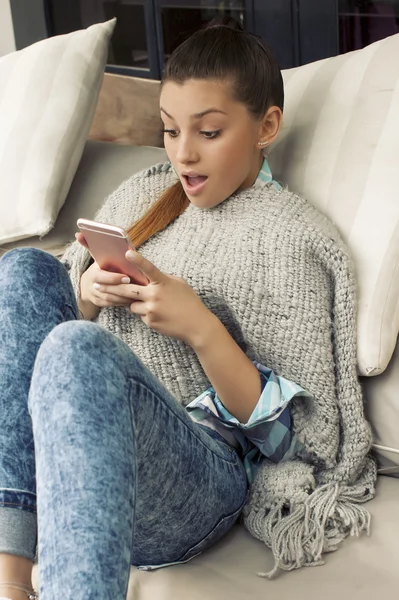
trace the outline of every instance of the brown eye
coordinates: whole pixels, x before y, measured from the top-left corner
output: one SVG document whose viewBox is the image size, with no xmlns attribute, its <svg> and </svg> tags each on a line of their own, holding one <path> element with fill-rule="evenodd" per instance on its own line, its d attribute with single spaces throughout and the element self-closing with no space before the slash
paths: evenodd
<svg viewBox="0 0 399 600">
<path fill-rule="evenodd" d="M 218 130 L 214 131 L 200 131 L 201 134 L 207 139 L 215 139 L 220 136 L 221 132 L 221 130 Z"/>
<path fill-rule="evenodd" d="M 165 134 L 167 134 L 172 138 L 176 138 L 178 136 L 178 132 L 176 130 L 170 129 L 164 129 L 161 131 Z"/>
</svg>

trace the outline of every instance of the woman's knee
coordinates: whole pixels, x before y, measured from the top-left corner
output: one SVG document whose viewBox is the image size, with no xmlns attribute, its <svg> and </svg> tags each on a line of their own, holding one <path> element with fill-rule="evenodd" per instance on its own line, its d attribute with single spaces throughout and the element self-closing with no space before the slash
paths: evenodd
<svg viewBox="0 0 399 600">
<path fill-rule="evenodd" d="M 37 354 L 32 377 L 29 399 L 29 409 L 32 410 L 32 405 L 38 403 L 43 406 L 56 403 L 59 398 L 63 398 L 62 402 L 70 402 L 83 408 L 92 407 L 94 397 L 97 406 L 102 404 L 106 411 L 111 398 L 127 395 L 129 371 L 137 358 L 126 345 L 115 336 L 97 324 L 89 321 L 68 321 L 58 325 L 51 331 L 43 342 Z"/>
<path fill-rule="evenodd" d="M 59 260 L 51 254 L 38 248 L 30 247 L 13 248 L 7 252 L 2 256 L 1 261 L 3 264 L 10 263 L 14 265 L 22 263 L 22 264 L 26 264 L 26 262 L 33 263 L 38 263 L 42 265 L 47 263 L 51 265 L 60 264 Z"/>
<path fill-rule="evenodd" d="M 66 269 L 60 261 L 49 253 L 33 248 L 17 248 L 6 253 L 0 261 L 0 284 L 1 294 L 9 306 L 13 307 L 17 313 L 23 305 L 26 314 L 31 314 L 34 321 L 40 318 L 44 328 L 49 324 L 71 319 L 78 318 L 78 309 L 75 295 L 70 278 Z M 51 324 L 47 330 L 51 329 Z"/>
<path fill-rule="evenodd" d="M 53 278 L 55 273 L 67 276 L 66 269 L 58 259 L 49 253 L 39 249 L 30 247 L 15 248 L 7 252 L 0 260 L 0 272 L 7 270 L 7 278 L 14 278 L 19 281 L 22 275 L 24 280 L 33 278 L 37 276 L 41 278 L 49 275 Z"/>
<path fill-rule="evenodd" d="M 75 356 L 81 353 L 86 356 L 93 351 L 99 351 L 110 335 L 107 331 L 102 328 L 97 324 L 90 321 L 81 320 L 69 321 L 61 323 L 54 327 L 43 342 L 39 351 L 43 355 L 50 356 L 58 352 L 64 355 L 71 355 Z"/>
<path fill-rule="evenodd" d="M 136 358 L 127 345 L 99 325 L 90 321 L 79 320 L 65 322 L 54 327 L 43 342 L 37 355 L 36 366 L 46 369 L 51 362 L 62 365 L 63 371 L 70 370 L 76 373 L 90 369 L 90 371 L 100 371 L 105 375 L 115 362 L 122 369 L 128 360 L 134 361 Z"/>
<path fill-rule="evenodd" d="M 34 365 L 29 396 L 29 404 L 33 403 L 45 404 L 50 397 L 53 404 L 60 395 L 57 390 L 67 391 L 66 397 L 72 399 L 84 398 L 86 394 L 74 393 L 88 385 L 90 380 L 98 377 L 102 370 L 107 371 L 107 366 L 103 360 L 106 332 L 97 324 L 87 321 L 76 321 L 72 320 L 56 325 L 46 337 L 39 348 Z"/>
</svg>

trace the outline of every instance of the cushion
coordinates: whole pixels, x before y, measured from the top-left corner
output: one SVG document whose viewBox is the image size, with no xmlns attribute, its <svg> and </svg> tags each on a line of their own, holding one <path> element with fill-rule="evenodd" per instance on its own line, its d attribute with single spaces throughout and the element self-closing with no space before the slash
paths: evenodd
<svg viewBox="0 0 399 600">
<path fill-rule="evenodd" d="M 399 159 L 399 60 L 399 33 L 373 44 L 361 50 L 319 61 L 283 72 L 286 94 L 286 107 L 281 133 L 270 156 L 270 162 L 275 178 L 287 183 L 290 189 L 306 197 L 333 220 L 351 249 L 357 270 L 359 299 L 358 316 L 358 361 L 359 373 L 366 376 L 377 375 L 386 369 L 395 347 L 399 329 L 399 196 L 397 178 Z"/>
<path fill-rule="evenodd" d="M 64 204 L 61 209 L 55 225 L 48 235 L 42 238 L 36 236 L 0 245 L 0 255 L 13 247 L 29 246 L 41 248 L 57 256 L 61 256 L 69 242 L 74 239 L 74 234 L 77 230 L 76 222 L 79 217 L 92 219 L 107 197 L 126 179 L 143 169 L 168 159 L 164 149 L 148 147 L 125 146 L 111 143 L 87 140 L 80 163 Z"/>
<path fill-rule="evenodd" d="M 44 235 L 52 228 L 60 209 L 64 202 L 81 157 L 94 114 L 101 85 L 108 51 L 108 44 L 115 25 L 115 19 L 66 35 L 52 37 L 34 44 L 20 51 L 9 54 L 0 59 L 0 243 L 16 240 L 35 235 Z"/>
</svg>

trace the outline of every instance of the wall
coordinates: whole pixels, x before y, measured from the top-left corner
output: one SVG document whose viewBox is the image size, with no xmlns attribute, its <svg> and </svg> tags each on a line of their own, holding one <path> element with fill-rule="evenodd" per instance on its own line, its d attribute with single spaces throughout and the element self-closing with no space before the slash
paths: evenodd
<svg viewBox="0 0 399 600">
<path fill-rule="evenodd" d="M 47 30 L 45 10 L 45 2 L 42 0 L 9 0 L 13 19 L 15 40 L 16 48 L 19 50 L 36 42 L 48 37 Z"/>
<path fill-rule="evenodd" d="M 10 0 L 0 0 L 0 57 L 13 51 L 16 49 L 15 42 L 14 32 L 12 22 L 10 4 Z"/>
</svg>

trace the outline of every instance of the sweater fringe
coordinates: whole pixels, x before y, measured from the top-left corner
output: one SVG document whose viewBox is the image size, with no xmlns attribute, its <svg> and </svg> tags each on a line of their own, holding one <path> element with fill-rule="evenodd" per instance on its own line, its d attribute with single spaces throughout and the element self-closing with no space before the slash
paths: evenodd
<svg viewBox="0 0 399 600">
<path fill-rule="evenodd" d="M 306 491 L 306 498 L 302 492 L 297 498 L 297 502 L 283 498 L 277 503 L 244 507 L 244 525 L 253 536 L 262 541 L 271 549 L 274 559 L 274 566 L 269 572 L 257 572 L 258 576 L 273 579 L 279 570 L 288 571 L 307 566 L 319 566 L 324 564 L 323 554 L 337 550 L 341 542 L 348 536 L 359 536 L 364 531 L 370 536 L 371 517 L 369 512 L 360 504 L 368 500 L 374 495 L 374 491 L 362 485 L 347 486 L 336 483 L 327 483 Z"/>
</svg>

